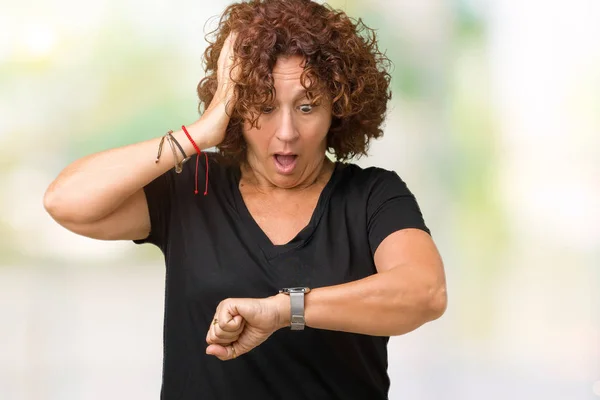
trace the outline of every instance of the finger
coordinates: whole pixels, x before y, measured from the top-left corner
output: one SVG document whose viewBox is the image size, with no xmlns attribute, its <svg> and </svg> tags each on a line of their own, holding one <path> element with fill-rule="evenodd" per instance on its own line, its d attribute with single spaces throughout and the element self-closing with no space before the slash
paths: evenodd
<svg viewBox="0 0 600 400">
<path fill-rule="evenodd" d="M 221 323 L 218 319 L 214 319 L 209 329 L 207 334 L 206 339 L 207 344 L 225 344 L 230 343 L 237 340 L 239 336 L 243 330 L 244 326 L 244 322 L 242 322 L 237 330 L 233 331 L 225 331 L 220 327 Z M 232 328 L 231 324 L 225 324 L 228 329 Z"/>
<path fill-rule="evenodd" d="M 241 315 L 237 315 L 233 316 L 226 310 L 222 310 L 217 317 L 218 323 L 214 326 L 224 332 L 239 332 L 242 328 L 243 319 Z"/>
<path fill-rule="evenodd" d="M 225 39 L 227 40 L 231 43 L 235 43 L 235 42 L 237 38 L 238 34 L 237 32 L 232 30 L 229 34 L 227 38 Z"/>
<path fill-rule="evenodd" d="M 218 320 L 217 318 L 213 318 L 212 322 L 210 324 L 207 332 L 206 339 L 207 344 L 209 344 L 214 343 L 217 339 L 216 333 L 215 331 L 218 324 Z"/>
<path fill-rule="evenodd" d="M 226 345 L 238 340 L 240 335 L 237 335 L 229 337 L 216 336 L 212 334 L 208 336 L 207 340 L 207 344 L 217 344 Z"/>
<path fill-rule="evenodd" d="M 226 38 L 223 44 L 223 50 L 227 53 L 231 52 L 235 42 L 237 38 L 237 34 L 236 33 L 232 31 Z"/>
<path fill-rule="evenodd" d="M 225 345 L 234 342 L 239 339 L 240 335 L 236 335 L 230 336 L 232 334 L 227 334 L 227 336 L 223 335 L 220 336 L 215 334 L 211 332 L 207 335 L 206 339 L 206 343 L 209 344 L 220 344 Z"/>
</svg>

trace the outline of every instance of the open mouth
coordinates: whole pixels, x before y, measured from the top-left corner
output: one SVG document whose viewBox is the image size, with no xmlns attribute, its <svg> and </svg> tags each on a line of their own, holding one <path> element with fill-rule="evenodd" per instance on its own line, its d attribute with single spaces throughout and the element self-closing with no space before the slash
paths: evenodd
<svg viewBox="0 0 600 400">
<path fill-rule="evenodd" d="M 283 154 L 275 153 L 274 156 L 275 164 L 277 171 L 284 174 L 288 174 L 292 172 L 296 164 L 297 158 L 298 156 L 295 154 Z"/>
</svg>

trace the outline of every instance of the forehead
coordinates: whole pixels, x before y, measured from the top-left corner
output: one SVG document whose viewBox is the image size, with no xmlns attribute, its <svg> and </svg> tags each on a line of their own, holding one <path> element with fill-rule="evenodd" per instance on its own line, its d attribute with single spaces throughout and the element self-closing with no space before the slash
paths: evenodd
<svg viewBox="0 0 600 400">
<path fill-rule="evenodd" d="M 304 69 L 302 65 L 304 61 L 304 58 L 300 56 L 280 56 L 277 60 L 274 66 L 272 71 L 272 75 L 275 81 L 285 82 L 296 81 L 300 84 L 300 78 Z"/>
</svg>

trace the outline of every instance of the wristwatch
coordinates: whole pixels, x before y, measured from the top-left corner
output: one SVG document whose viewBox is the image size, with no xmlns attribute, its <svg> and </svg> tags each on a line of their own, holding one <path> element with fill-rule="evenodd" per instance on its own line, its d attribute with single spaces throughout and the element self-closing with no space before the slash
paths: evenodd
<svg viewBox="0 0 600 400">
<path fill-rule="evenodd" d="M 309 293 L 311 289 L 307 287 L 296 287 L 292 288 L 282 288 L 279 292 L 290 296 L 291 310 L 291 330 L 303 330 L 305 326 L 304 307 L 304 300 L 305 294 Z"/>
</svg>

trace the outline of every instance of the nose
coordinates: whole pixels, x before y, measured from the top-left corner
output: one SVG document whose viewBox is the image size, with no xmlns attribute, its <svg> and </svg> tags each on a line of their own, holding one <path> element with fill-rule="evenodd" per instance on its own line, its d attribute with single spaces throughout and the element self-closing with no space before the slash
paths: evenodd
<svg viewBox="0 0 600 400">
<path fill-rule="evenodd" d="M 284 109 L 279 113 L 280 119 L 279 117 L 278 125 L 276 133 L 277 138 L 282 141 L 289 142 L 293 141 L 299 137 L 299 135 L 294 117 L 291 110 Z"/>
</svg>

